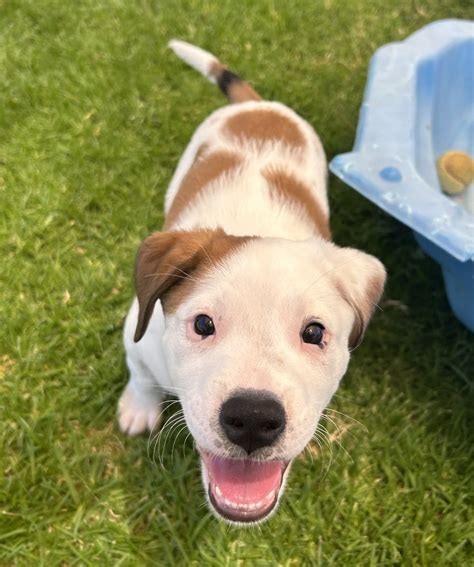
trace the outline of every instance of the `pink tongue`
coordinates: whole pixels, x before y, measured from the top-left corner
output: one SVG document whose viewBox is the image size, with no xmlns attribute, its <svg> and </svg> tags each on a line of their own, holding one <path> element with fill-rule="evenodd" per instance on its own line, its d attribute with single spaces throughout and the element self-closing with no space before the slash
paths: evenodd
<svg viewBox="0 0 474 567">
<path fill-rule="evenodd" d="M 283 469 L 283 463 L 276 461 L 261 462 L 249 460 L 235 460 L 212 457 L 207 462 L 211 484 L 218 486 L 223 498 L 241 504 L 247 504 L 257 502 L 265 498 L 273 489 L 277 495 L 280 487 Z"/>
</svg>

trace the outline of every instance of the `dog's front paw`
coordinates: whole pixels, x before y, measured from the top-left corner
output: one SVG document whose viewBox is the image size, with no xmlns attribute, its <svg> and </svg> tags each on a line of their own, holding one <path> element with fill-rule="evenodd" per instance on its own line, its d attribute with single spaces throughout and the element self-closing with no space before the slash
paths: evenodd
<svg viewBox="0 0 474 567">
<path fill-rule="evenodd" d="M 154 395 L 147 397 L 141 393 L 137 392 L 133 384 L 129 382 L 122 394 L 118 406 L 118 420 L 121 431 L 130 435 L 138 435 L 148 430 L 151 431 L 159 425 L 160 413 L 160 405 L 159 400 Z"/>
</svg>

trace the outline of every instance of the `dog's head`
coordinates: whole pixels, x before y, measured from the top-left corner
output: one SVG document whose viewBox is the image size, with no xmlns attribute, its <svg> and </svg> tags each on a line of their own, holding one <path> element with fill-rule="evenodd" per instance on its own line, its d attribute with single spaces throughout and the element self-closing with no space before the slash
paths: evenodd
<svg viewBox="0 0 474 567">
<path fill-rule="evenodd" d="M 202 461 L 203 479 L 212 508 L 221 516 L 233 522 L 256 522 L 268 516 L 276 507 L 291 463 L 311 439 L 323 411 L 329 402 L 347 368 L 351 349 L 358 344 L 383 289 L 386 271 L 377 259 L 354 249 L 338 247 L 317 237 L 299 242 L 270 238 L 229 236 L 221 230 L 199 230 L 191 232 L 167 232 L 154 234 L 144 241 L 137 257 L 136 278 L 139 312 L 135 341 L 143 337 L 157 300 L 161 299 L 166 323 L 163 344 L 170 376 L 181 400 L 187 424 L 198 446 Z"/>
</svg>

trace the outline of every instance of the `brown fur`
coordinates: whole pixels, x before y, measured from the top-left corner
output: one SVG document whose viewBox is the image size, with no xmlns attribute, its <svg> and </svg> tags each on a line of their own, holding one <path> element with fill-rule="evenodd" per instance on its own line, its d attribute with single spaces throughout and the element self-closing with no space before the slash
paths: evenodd
<svg viewBox="0 0 474 567">
<path fill-rule="evenodd" d="M 252 238 L 227 235 L 222 229 L 212 230 L 205 230 L 157 232 L 143 241 L 138 253 L 135 274 L 135 281 L 139 307 L 139 315 L 134 340 L 139 341 L 145 333 L 156 302 L 160 298 L 165 313 L 173 313 L 189 295 L 198 281 L 202 280 L 202 274 L 218 264 L 226 257 Z"/>
<path fill-rule="evenodd" d="M 207 148 L 204 146 L 198 150 L 195 161 L 186 174 L 168 212 L 164 226 L 165 230 L 170 228 L 181 213 L 189 204 L 204 188 L 224 174 L 230 174 L 241 164 L 242 160 L 239 155 L 226 151 L 216 151 L 206 155 Z"/>
<path fill-rule="evenodd" d="M 293 175 L 279 168 L 269 168 L 263 171 L 263 175 L 268 182 L 271 190 L 277 197 L 287 199 L 292 202 L 300 204 L 315 226 L 318 234 L 327 240 L 331 240 L 331 234 L 329 226 L 329 220 L 323 212 L 318 203 L 312 195 L 310 189 L 300 180 Z"/>
<path fill-rule="evenodd" d="M 231 84 L 229 88 L 228 93 L 229 100 L 233 103 L 238 103 L 248 101 L 261 101 L 261 98 L 247 82 L 243 81 L 239 81 Z"/>
<path fill-rule="evenodd" d="M 224 127 L 226 134 L 233 138 L 237 138 L 241 142 L 251 141 L 259 143 L 263 143 L 273 141 L 280 141 L 293 148 L 302 148 L 306 143 L 305 138 L 297 124 L 287 117 L 271 109 L 255 109 L 253 110 L 247 110 L 237 113 L 228 119 Z"/>
<path fill-rule="evenodd" d="M 204 155 L 208 152 L 209 148 L 209 144 L 208 143 L 205 143 L 201 144 L 196 153 L 194 160 L 194 164 L 199 160 L 204 157 Z"/>
<path fill-rule="evenodd" d="M 238 103 L 248 101 L 261 101 L 262 99 L 258 94 L 246 81 L 240 80 L 235 80 L 230 84 L 226 94 L 231 103 Z M 216 61 L 211 68 L 211 74 L 217 81 L 220 75 L 227 69 L 222 63 Z"/>
<path fill-rule="evenodd" d="M 378 277 L 374 276 L 369 279 L 366 291 L 360 299 L 356 302 L 352 297 L 348 289 L 342 282 L 338 281 L 334 282 L 335 287 L 341 296 L 349 305 L 353 309 L 355 317 L 353 326 L 349 338 L 349 347 L 352 349 L 356 348 L 362 341 L 365 330 L 372 315 L 376 305 L 383 291 L 385 281 L 385 277 Z"/>
</svg>

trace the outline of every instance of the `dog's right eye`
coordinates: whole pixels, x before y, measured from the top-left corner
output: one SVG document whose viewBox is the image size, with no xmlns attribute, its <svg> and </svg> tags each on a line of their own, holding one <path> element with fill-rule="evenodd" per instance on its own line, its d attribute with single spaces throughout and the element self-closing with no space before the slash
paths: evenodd
<svg viewBox="0 0 474 567">
<path fill-rule="evenodd" d="M 215 329 L 213 321 L 210 317 L 204 314 L 196 316 L 194 323 L 194 330 L 199 336 L 206 337 L 215 334 Z"/>
<path fill-rule="evenodd" d="M 325 329 L 323 325 L 319 323 L 312 323 L 307 325 L 302 334 L 303 342 L 316 345 L 321 345 L 324 335 L 324 331 Z"/>
</svg>

